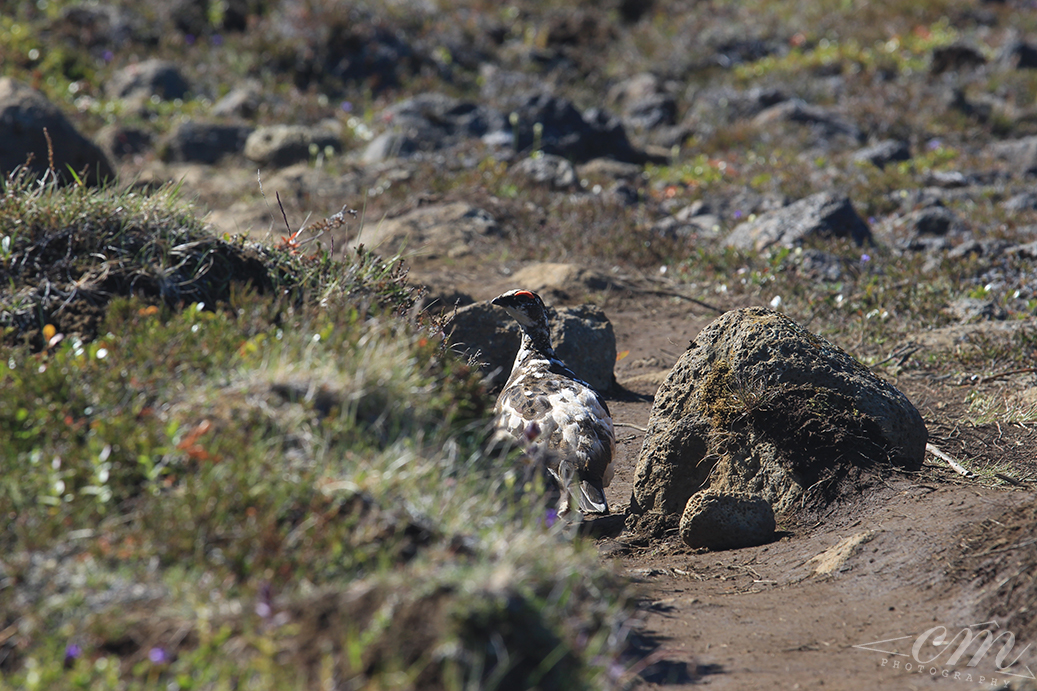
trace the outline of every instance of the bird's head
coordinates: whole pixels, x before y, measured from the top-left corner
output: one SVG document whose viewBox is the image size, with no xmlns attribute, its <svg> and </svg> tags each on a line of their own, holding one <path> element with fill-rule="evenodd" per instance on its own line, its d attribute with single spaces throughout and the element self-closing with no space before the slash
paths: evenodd
<svg viewBox="0 0 1037 691">
<path fill-rule="evenodd" d="M 505 309 L 519 324 L 528 333 L 532 331 L 546 331 L 548 327 L 548 320 L 547 309 L 544 302 L 537 294 L 528 290 L 516 289 L 505 293 L 493 299 L 491 303 Z"/>
</svg>

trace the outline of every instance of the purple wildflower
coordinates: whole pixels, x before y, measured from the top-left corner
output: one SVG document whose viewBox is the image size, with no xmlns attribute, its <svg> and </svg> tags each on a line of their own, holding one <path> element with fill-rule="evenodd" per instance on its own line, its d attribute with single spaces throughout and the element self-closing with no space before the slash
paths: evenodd
<svg viewBox="0 0 1037 691">
<path fill-rule="evenodd" d="M 74 643 L 70 643 L 65 649 L 64 660 L 64 665 L 66 669 L 71 668 L 74 664 L 75 660 L 81 656 L 82 650 L 80 646 Z"/>
<path fill-rule="evenodd" d="M 259 598 L 255 606 L 255 611 L 257 615 L 264 619 L 269 619 L 273 613 L 272 604 L 272 589 L 269 582 L 264 581 L 260 586 L 258 594 Z"/>
<path fill-rule="evenodd" d="M 167 657 L 163 648 L 159 647 L 152 647 L 148 653 L 148 659 L 155 664 L 162 664 L 167 662 Z"/>
<path fill-rule="evenodd" d="M 555 509 L 550 509 L 550 508 L 546 510 L 545 519 L 545 523 L 548 528 L 552 527 L 557 520 L 558 516 L 558 511 Z"/>
<path fill-rule="evenodd" d="M 343 101 L 340 105 L 342 111 L 348 113 L 353 110 L 353 104 L 349 101 Z"/>
</svg>

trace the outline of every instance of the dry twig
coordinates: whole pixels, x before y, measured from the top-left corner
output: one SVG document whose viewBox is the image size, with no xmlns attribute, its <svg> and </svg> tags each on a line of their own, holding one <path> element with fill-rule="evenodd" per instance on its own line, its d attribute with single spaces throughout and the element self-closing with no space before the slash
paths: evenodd
<svg viewBox="0 0 1037 691">
<path fill-rule="evenodd" d="M 963 466 L 955 459 L 942 451 L 932 444 L 927 442 L 926 450 L 938 458 L 946 462 L 954 471 L 967 478 L 971 478 L 976 477 L 974 473 Z"/>
</svg>

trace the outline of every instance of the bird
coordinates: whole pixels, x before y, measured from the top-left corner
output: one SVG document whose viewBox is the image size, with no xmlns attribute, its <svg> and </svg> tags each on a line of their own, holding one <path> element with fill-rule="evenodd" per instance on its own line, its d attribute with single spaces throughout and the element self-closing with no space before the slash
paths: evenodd
<svg viewBox="0 0 1037 691">
<path fill-rule="evenodd" d="M 497 399 L 494 411 L 497 431 L 526 445 L 527 456 L 542 460 L 562 491 L 557 514 L 565 516 L 571 512 L 609 514 L 604 488 L 610 484 L 614 473 L 615 435 L 611 414 L 603 397 L 588 384 L 577 377 L 556 355 L 551 343 L 547 307 L 540 296 L 530 290 L 514 289 L 494 298 L 490 303 L 504 309 L 522 328 L 522 339 L 509 377 Z"/>
</svg>

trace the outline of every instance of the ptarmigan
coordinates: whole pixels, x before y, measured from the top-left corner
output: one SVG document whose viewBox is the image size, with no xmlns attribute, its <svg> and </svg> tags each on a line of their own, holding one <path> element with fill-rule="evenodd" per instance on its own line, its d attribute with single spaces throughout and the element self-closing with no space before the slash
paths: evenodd
<svg viewBox="0 0 1037 691">
<path fill-rule="evenodd" d="M 561 487 L 560 515 L 569 511 L 609 513 L 604 489 L 612 480 L 615 443 L 613 423 L 606 402 L 591 386 L 579 379 L 556 355 L 552 347 L 546 306 L 538 295 L 528 290 L 512 290 L 493 299 L 491 303 L 505 309 L 521 326 L 523 335 L 510 377 L 497 400 L 495 409 L 497 427 L 516 439 L 527 441 L 532 448 L 526 450 L 535 458 L 546 459 L 546 466 Z"/>
</svg>

